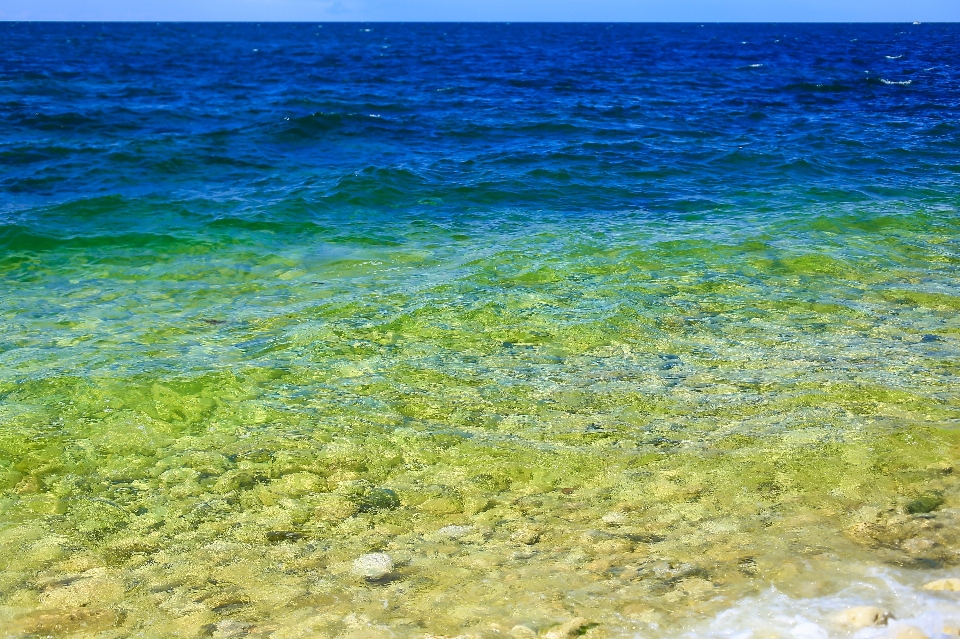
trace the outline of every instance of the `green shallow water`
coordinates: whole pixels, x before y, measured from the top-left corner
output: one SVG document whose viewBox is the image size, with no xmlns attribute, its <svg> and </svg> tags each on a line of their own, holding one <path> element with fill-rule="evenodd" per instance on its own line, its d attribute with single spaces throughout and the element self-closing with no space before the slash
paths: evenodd
<svg viewBox="0 0 960 639">
<path fill-rule="evenodd" d="M 55 239 L 20 233 L 0 262 L 5 291 L 0 304 L 0 622 L 5 637 L 249 637 L 528 636 L 580 615 L 590 636 L 669 636 L 770 586 L 798 596 L 823 596 L 878 565 L 926 573 L 960 561 L 957 368 L 960 341 L 959 224 L 954 209 L 874 204 L 794 215 L 655 218 L 637 213 L 597 216 L 399 216 L 288 226 L 249 221 L 105 231 Z M 353 560 L 371 551 L 391 554 L 395 570 L 377 582 L 354 575 Z"/>
</svg>

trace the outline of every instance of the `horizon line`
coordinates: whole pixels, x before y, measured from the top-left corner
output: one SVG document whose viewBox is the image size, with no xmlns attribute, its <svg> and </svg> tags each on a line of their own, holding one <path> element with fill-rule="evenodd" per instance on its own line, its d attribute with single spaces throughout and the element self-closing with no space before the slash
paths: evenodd
<svg viewBox="0 0 960 639">
<path fill-rule="evenodd" d="M 916 25 L 931 24 L 960 24 L 958 20 L 927 20 L 921 21 L 899 20 L 848 20 L 842 21 L 800 20 L 772 21 L 768 20 L 735 20 L 727 21 L 705 20 L 623 20 L 619 21 L 599 20 L 424 20 L 339 20 L 335 19 L 321 20 L 196 20 L 192 19 L 172 20 L 168 19 L 150 20 L 99 19 L 85 20 L 63 19 L 12 19 L 0 18 L 0 23 L 34 23 L 115 24 L 304 24 L 605 24 L 609 25 L 646 24 L 732 25 L 737 24 L 816 24 L 831 25 L 864 24 Z"/>
</svg>

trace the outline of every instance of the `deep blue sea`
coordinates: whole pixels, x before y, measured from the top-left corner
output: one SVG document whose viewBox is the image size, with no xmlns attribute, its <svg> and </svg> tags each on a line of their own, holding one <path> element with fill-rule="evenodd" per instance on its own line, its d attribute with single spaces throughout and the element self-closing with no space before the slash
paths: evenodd
<svg viewBox="0 0 960 639">
<path fill-rule="evenodd" d="M 857 638 L 892 637 L 909 623 L 935 639 L 960 622 L 956 593 L 960 548 L 960 392 L 960 24 L 773 24 L 1 23 L 0 75 L 0 637 L 432 638 L 833 637 L 858 630 L 845 608 L 867 605 L 883 608 Z"/>
<path fill-rule="evenodd" d="M 291 217 L 301 221 L 346 210 L 464 213 L 497 211 L 555 212 L 644 211 L 662 215 L 733 212 L 743 209 L 779 212 L 799 204 L 878 202 L 913 198 L 952 203 L 957 165 L 958 29 L 955 25 L 381 24 L 6 24 L 1 27 L 7 51 L 1 64 L 4 211 L 22 215 L 31 208 L 101 196 L 170 203 L 214 217 L 236 217 L 283 202 L 306 207 Z"/>
</svg>

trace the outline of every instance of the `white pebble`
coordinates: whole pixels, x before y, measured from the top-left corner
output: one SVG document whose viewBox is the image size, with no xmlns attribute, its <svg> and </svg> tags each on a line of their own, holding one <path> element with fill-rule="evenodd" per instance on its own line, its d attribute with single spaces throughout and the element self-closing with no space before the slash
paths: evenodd
<svg viewBox="0 0 960 639">
<path fill-rule="evenodd" d="M 621 525 L 627 522 L 627 516 L 624 512 L 615 511 L 603 515 L 602 520 L 605 523 L 609 525 Z"/>
<path fill-rule="evenodd" d="M 356 559 L 353 564 L 353 573 L 358 576 L 373 580 L 380 579 L 393 572 L 394 567 L 394 563 L 391 557 L 385 553 L 371 553 L 362 556 Z"/>
<path fill-rule="evenodd" d="M 466 535 L 472 531 L 472 526 L 452 525 L 448 525 L 438 530 L 436 535 L 453 539 L 457 539 Z"/>
</svg>

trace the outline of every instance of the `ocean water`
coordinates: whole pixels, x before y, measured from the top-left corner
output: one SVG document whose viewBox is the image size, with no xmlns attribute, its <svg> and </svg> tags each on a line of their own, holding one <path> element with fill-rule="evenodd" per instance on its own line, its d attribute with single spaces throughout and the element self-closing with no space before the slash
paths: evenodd
<svg viewBox="0 0 960 639">
<path fill-rule="evenodd" d="M 0 637 L 197 638 L 557 637 L 560 624 L 587 637 L 875 638 L 908 621 L 934 639 L 960 624 L 959 593 L 921 589 L 929 580 L 960 576 L 960 314 L 960 25 L 62 24 L 5 23 L 0 67 Z M 852 633 L 830 619 L 851 605 L 883 605 L 900 621 Z M 369 553 L 386 553 L 382 571 L 361 574 Z"/>
</svg>

